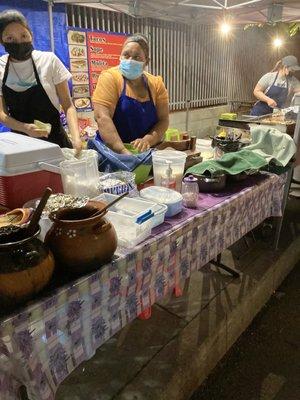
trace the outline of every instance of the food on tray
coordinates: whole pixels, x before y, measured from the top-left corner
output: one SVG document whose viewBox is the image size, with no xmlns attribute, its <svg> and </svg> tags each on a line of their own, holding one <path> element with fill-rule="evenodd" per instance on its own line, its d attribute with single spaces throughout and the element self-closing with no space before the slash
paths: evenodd
<svg viewBox="0 0 300 400">
<path fill-rule="evenodd" d="M 89 91 L 89 86 L 87 85 L 80 85 L 78 86 L 73 86 L 73 95 L 76 96 L 76 95 L 83 96 L 89 96 L 90 92 Z"/>
<path fill-rule="evenodd" d="M 73 73 L 72 76 L 72 78 L 74 82 L 83 83 L 87 83 L 88 81 L 88 74 L 86 73 Z"/>
<path fill-rule="evenodd" d="M 74 104 L 76 108 L 86 108 L 90 106 L 91 104 L 90 99 L 88 98 L 79 98 L 74 100 Z"/>
<path fill-rule="evenodd" d="M 76 32 L 72 32 L 71 37 L 70 35 L 70 39 L 74 42 L 79 44 L 83 44 L 85 41 L 85 35 L 84 33 Z"/>
<path fill-rule="evenodd" d="M 261 119 L 261 123 L 269 124 L 273 125 L 280 124 L 289 125 L 294 123 L 294 121 L 292 120 L 285 120 L 285 116 L 281 114 L 277 115 L 276 115 L 268 117 Z"/>
<path fill-rule="evenodd" d="M 50 196 L 45 207 L 44 212 L 47 214 L 56 211 L 61 208 L 79 208 L 84 206 L 88 203 L 89 199 L 88 197 L 77 197 L 70 195 L 59 193 L 58 194 L 54 194 Z M 36 208 L 40 200 L 36 200 L 35 203 Z"/>
<path fill-rule="evenodd" d="M 52 127 L 50 123 L 45 123 L 41 121 L 37 120 L 34 120 L 34 124 L 37 128 L 38 129 L 47 131 L 48 134 L 50 134 L 51 130 Z"/>
<path fill-rule="evenodd" d="M 71 69 L 80 70 L 87 69 L 87 61 L 83 59 L 71 59 Z"/>
<path fill-rule="evenodd" d="M 72 57 L 84 57 L 86 52 L 85 49 L 85 47 L 76 46 L 72 46 L 70 49 L 70 53 Z"/>
</svg>

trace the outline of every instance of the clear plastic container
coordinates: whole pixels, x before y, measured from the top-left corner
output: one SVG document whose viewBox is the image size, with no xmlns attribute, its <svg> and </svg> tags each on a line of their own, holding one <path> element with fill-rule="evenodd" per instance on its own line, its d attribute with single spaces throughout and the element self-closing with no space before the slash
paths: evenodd
<svg viewBox="0 0 300 400">
<path fill-rule="evenodd" d="M 167 206 L 167 210 L 165 216 L 167 217 L 171 217 L 181 212 L 183 205 L 183 198 L 181 194 L 174 190 L 162 187 L 155 186 L 151 186 L 141 190 L 140 192 L 140 196 L 148 200 L 163 204 Z"/>
<path fill-rule="evenodd" d="M 126 197 L 114 205 L 109 209 L 108 213 L 115 213 L 126 216 L 127 218 L 132 220 L 132 223 L 140 223 L 147 220 L 151 221 L 151 227 L 153 228 L 159 225 L 164 222 L 164 218 L 167 210 L 166 206 L 162 204 L 158 204 L 154 202 L 151 202 L 141 198 L 130 198 Z M 103 201 L 107 203 L 111 202 L 118 197 L 118 196 L 107 193 L 104 193 L 92 200 L 99 200 Z"/>
<path fill-rule="evenodd" d="M 108 220 L 112 223 L 116 231 L 118 239 L 118 245 L 128 248 L 132 248 L 143 241 L 151 235 L 151 230 L 153 226 L 152 218 L 154 214 L 148 203 L 138 199 L 130 198 L 124 198 L 110 208 L 105 217 Z M 106 193 L 104 193 L 92 200 L 100 200 L 108 203 L 112 201 L 118 196 Z"/>
<path fill-rule="evenodd" d="M 152 156 L 153 166 L 154 182 L 155 186 L 162 186 L 162 182 L 168 175 L 168 171 L 170 167 L 172 171 L 172 176 L 175 181 L 175 189 L 180 192 L 182 179 L 183 178 L 184 168 L 187 156 L 184 152 L 173 150 L 160 150 L 155 152 L 154 152 Z"/>
<path fill-rule="evenodd" d="M 183 179 L 181 192 L 183 197 L 183 203 L 185 207 L 190 208 L 197 208 L 198 199 L 199 197 L 199 193 L 198 180 L 194 176 L 190 175 Z"/>
<path fill-rule="evenodd" d="M 98 159 L 97 154 L 90 153 L 87 157 L 81 160 L 67 160 L 60 163 L 61 174 L 63 183 L 64 193 L 76 196 L 85 196 L 92 197 L 96 196 L 99 192 L 98 188 L 99 184 Z"/>
</svg>

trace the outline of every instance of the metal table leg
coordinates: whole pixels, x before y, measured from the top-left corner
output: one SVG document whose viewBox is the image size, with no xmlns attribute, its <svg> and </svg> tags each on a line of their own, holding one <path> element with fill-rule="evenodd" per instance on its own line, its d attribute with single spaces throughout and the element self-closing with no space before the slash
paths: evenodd
<svg viewBox="0 0 300 400">
<path fill-rule="evenodd" d="M 240 273 L 233 269 L 227 266 L 221 262 L 221 254 L 222 253 L 218 254 L 217 259 L 215 260 L 210 261 L 210 264 L 214 265 L 221 269 L 222 269 L 227 272 L 234 278 L 238 278 L 240 277 Z"/>
<path fill-rule="evenodd" d="M 282 204 L 282 216 L 277 219 L 274 241 L 273 245 L 275 250 L 277 250 L 279 242 L 282 226 L 284 214 L 288 198 L 291 183 L 293 174 L 293 167 L 292 167 L 288 170 L 288 174 L 286 183 L 284 188 L 284 192 Z"/>
</svg>

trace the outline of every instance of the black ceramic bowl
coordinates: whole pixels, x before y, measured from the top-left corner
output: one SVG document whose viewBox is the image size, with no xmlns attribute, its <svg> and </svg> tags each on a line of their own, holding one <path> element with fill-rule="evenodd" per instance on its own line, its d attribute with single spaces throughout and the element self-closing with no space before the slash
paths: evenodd
<svg viewBox="0 0 300 400">
<path fill-rule="evenodd" d="M 199 192 L 207 193 L 214 192 L 218 192 L 224 189 L 226 185 L 226 175 L 224 174 L 216 176 L 212 176 L 193 174 L 197 179 L 198 181 Z"/>
</svg>

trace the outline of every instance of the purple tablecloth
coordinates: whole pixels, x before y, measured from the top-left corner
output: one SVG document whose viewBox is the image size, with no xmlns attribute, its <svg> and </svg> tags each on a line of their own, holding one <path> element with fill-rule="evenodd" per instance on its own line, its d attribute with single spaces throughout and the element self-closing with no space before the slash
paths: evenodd
<svg viewBox="0 0 300 400">
<path fill-rule="evenodd" d="M 177 283 L 208 262 L 270 216 L 281 216 L 281 205 L 286 175 L 279 176 L 267 174 L 262 174 L 232 186 L 230 192 L 219 195 L 201 195 L 197 210 L 186 209 L 181 213 L 155 229 L 149 239 L 132 250 L 120 249 L 118 259 L 93 273 L 54 291 L 51 295 L 26 306 L 22 311 L 1 322 L 0 327 L 0 400 L 16 400 L 19 387 L 25 384 L 30 399 L 43 400 L 53 400 L 59 383 L 64 379 L 83 361 L 92 357 L 97 348 L 156 301 L 173 289 Z"/>
</svg>

